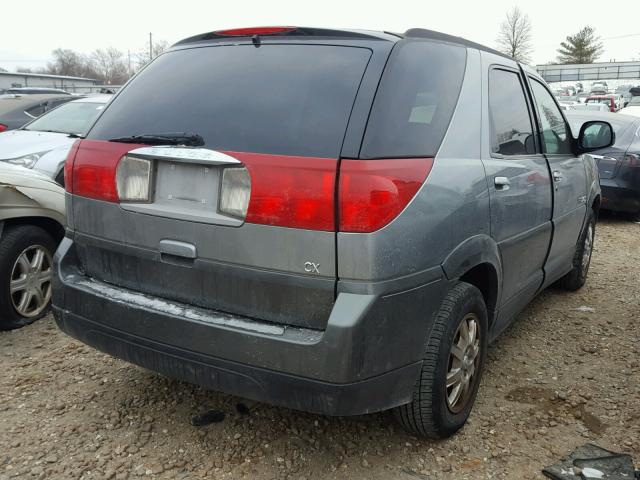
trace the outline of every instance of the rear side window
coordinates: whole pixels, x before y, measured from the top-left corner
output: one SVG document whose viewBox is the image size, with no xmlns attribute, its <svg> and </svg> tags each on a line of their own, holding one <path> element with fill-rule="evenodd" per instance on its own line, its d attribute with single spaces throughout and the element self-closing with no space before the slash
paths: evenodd
<svg viewBox="0 0 640 480">
<path fill-rule="evenodd" d="M 160 56 L 137 77 L 111 102 L 87 138 L 106 140 L 130 135 L 175 132 L 197 133 L 203 137 L 208 148 L 230 151 L 321 157 L 338 157 L 352 105 L 371 52 L 365 48 L 312 45 L 263 45 L 258 48 L 252 45 L 218 46 L 172 51 Z"/>
<path fill-rule="evenodd" d="M 397 44 L 393 51 L 383 74 L 370 116 L 361 151 L 361 158 L 383 158 L 435 156 L 444 137 L 457 102 L 463 79 L 466 62 L 466 49 L 463 47 L 427 41 L 402 41 Z"/>
<path fill-rule="evenodd" d="M 531 120 L 520 76 L 515 72 L 497 69 L 492 69 L 489 73 L 489 113 L 491 137 L 491 152 L 507 156 L 535 154 L 535 144 Z"/>
</svg>

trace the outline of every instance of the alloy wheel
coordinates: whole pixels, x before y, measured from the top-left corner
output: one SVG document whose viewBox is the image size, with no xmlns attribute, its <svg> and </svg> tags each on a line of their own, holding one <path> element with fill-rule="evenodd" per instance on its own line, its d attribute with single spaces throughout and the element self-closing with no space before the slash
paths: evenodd
<svg viewBox="0 0 640 480">
<path fill-rule="evenodd" d="M 13 306 L 17 313 L 23 317 L 28 318 L 37 317 L 47 306 L 51 297 L 52 263 L 51 255 L 47 249 L 40 245 L 34 245 L 25 249 L 18 257 L 13 266 L 10 279 L 10 294 Z"/>
</svg>

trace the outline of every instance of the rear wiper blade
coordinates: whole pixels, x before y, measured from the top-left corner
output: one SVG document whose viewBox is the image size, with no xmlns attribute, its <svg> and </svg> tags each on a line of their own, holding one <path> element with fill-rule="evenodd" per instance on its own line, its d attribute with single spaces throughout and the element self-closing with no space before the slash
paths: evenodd
<svg viewBox="0 0 640 480">
<path fill-rule="evenodd" d="M 197 147 L 202 146 L 205 144 L 203 137 L 197 134 L 178 132 L 167 132 L 169 133 L 151 134 L 144 134 L 121 137 L 110 139 L 111 142 L 128 143 L 135 143 L 151 145 L 181 145 Z"/>
</svg>

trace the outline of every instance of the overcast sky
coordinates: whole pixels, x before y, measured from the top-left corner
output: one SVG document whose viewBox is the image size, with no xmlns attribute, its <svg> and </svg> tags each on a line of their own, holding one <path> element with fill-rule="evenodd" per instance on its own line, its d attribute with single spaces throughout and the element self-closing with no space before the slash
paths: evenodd
<svg viewBox="0 0 640 480">
<path fill-rule="evenodd" d="M 107 2 L 83 2 L 63 3 L 46 0 L 32 0 L 18 10 L 28 9 L 29 15 L 14 15 L 8 5 L 0 15 L 0 67 L 13 71 L 17 66 L 42 67 L 50 58 L 51 50 L 61 47 L 87 53 L 97 48 L 112 46 L 126 52 L 144 49 L 151 31 L 154 37 L 171 43 L 195 34 L 223 28 L 269 25 L 287 25 L 385 30 L 402 32 L 411 27 L 423 27 L 459 36 L 494 47 L 499 26 L 507 10 L 516 4 L 529 15 L 533 26 L 533 64 L 546 63 L 554 59 L 560 42 L 586 25 L 594 27 L 603 40 L 605 49 L 600 61 L 640 60 L 640 23 L 634 11 L 637 0 L 617 0 L 609 3 L 591 0 L 531 0 L 520 2 L 509 0 L 388 1 L 336 0 L 307 1 L 283 0 L 208 1 L 184 0 L 173 2 L 142 0 L 111 0 Z M 597 5 L 607 6 L 598 12 Z"/>
</svg>

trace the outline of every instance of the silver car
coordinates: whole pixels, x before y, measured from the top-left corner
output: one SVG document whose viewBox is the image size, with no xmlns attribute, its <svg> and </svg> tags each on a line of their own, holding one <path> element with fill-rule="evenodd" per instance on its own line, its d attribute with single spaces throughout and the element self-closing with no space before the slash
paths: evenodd
<svg viewBox="0 0 640 480">
<path fill-rule="evenodd" d="M 16 166 L 0 163 L 0 329 L 5 330 L 21 327 L 43 316 L 49 305 L 51 297 L 52 271 L 52 260 L 53 254 L 64 234 L 65 217 L 64 202 L 64 190 L 52 180 L 41 174 Z"/>
<path fill-rule="evenodd" d="M 5 162 L 40 171 L 63 185 L 63 166 L 72 144 L 77 138 L 85 133 L 111 98 L 111 95 L 98 95 L 71 101 L 60 106 L 46 113 L 19 129 L 5 132 L 0 134 L 0 162 Z"/>
</svg>

